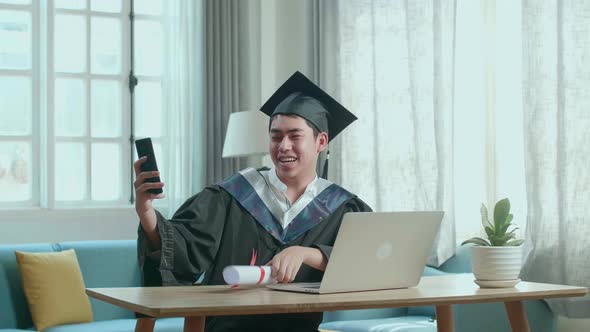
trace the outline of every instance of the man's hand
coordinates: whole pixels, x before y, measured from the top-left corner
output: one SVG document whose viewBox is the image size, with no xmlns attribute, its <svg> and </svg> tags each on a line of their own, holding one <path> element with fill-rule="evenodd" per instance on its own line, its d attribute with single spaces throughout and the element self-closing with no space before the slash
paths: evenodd
<svg viewBox="0 0 590 332">
<path fill-rule="evenodd" d="M 326 260 L 318 249 L 298 246 L 293 246 L 284 249 L 276 255 L 273 258 L 267 265 L 271 266 L 271 277 L 282 283 L 288 283 L 294 280 L 302 264 L 305 264 L 322 271 L 325 269 L 326 264 Z"/>
<path fill-rule="evenodd" d="M 134 168 L 136 176 L 134 184 L 136 201 L 135 202 L 135 208 L 147 238 L 150 244 L 155 245 L 159 242 L 159 237 L 156 230 L 157 222 L 157 218 L 154 210 L 152 204 L 153 199 L 161 199 L 165 197 L 165 194 L 153 194 L 147 191 L 150 189 L 164 187 L 164 183 L 162 182 L 153 183 L 144 181 L 149 178 L 159 176 L 159 172 L 141 172 L 141 166 L 147 159 L 146 157 L 142 157 L 134 163 Z"/>
</svg>

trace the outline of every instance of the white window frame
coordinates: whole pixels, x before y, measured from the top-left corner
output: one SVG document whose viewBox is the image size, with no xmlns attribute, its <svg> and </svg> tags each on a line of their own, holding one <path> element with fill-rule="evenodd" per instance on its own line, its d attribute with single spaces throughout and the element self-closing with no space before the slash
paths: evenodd
<svg viewBox="0 0 590 332">
<path fill-rule="evenodd" d="M 31 13 L 31 69 L 0 69 L 0 76 L 26 76 L 30 78 L 31 82 L 31 101 L 32 123 L 30 135 L 8 136 L 0 136 L 0 141 L 30 141 L 31 145 L 31 198 L 25 201 L 11 202 L 4 202 L 0 203 L 0 209 L 7 207 L 14 207 L 18 209 L 38 205 L 40 201 L 40 182 L 39 171 L 40 153 L 39 144 L 40 140 L 39 115 L 35 110 L 39 108 L 41 104 L 39 98 L 35 97 L 39 95 L 40 87 L 39 73 L 40 71 L 40 19 L 40 1 L 32 0 L 30 4 L 4 4 L 0 3 L 0 10 L 11 10 Z"/>
<path fill-rule="evenodd" d="M 91 214 L 120 213 L 127 215 L 133 208 L 131 203 L 132 191 L 130 184 L 134 175 L 132 171 L 132 157 L 130 125 L 131 116 L 129 111 L 130 95 L 128 84 L 128 77 L 130 69 L 130 29 L 129 24 L 130 0 L 123 0 L 121 13 L 107 13 L 90 11 L 90 0 L 86 0 L 86 9 L 81 10 L 63 9 L 54 9 L 54 0 L 31 0 L 31 4 L 0 4 L 0 10 L 11 10 L 31 12 L 32 46 L 31 69 L 0 69 L 0 75 L 27 76 L 31 78 L 32 88 L 32 132 L 30 136 L 0 136 L 0 141 L 15 141 L 26 140 L 32 142 L 30 174 L 32 183 L 31 200 L 14 202 L 0 202 L 0 221 L 14 218 L 37 221 L 40 216 L 60 218 L 74 214 L 87 215 Z M 84 201 L 63 202 L 55 200 L 55 143 L 68 140 L 64 138 L 56 139 L 54 127 L 54 91 L 55 79 L 61 77 L 74 77 L 83 79 L 86 83 L 86 92 L 87 132 L 85 136 L 72 139 L 86 144 L 87 176 L 86 196 Z M 73 14 L 86 16 L 86 30 L 87 69 L 85 73 L 76 74 L 54 73 L 53 39 L 54 19 L 56 14 Z M 91 138 L 90 125 L 91 79 L 117 79 L 121 85 L 122 106 L 122 136 L 114 138 Z M 94 142 L 118 143 L 121 148 L 121 181 L 120 185 L 121 195 L 119 201 L 91 201 L 91 144 Z M 90 29 L 92 17 L 120 18 L 121 22 L 121 67 L 121 75 L 91 74 Z"/>
<path fill-rule="evenodd" d="M 53 5 L 53 0 L 49 0 L 47 15 L 48 23 L 47 28 L 48 37 L 53 41 L 54 29 L 54 20 L 57 15 L 62 14 L 83 15 L 86 19 L 86 71 L 82 73 L 56 73 L 54 69 L 54 42 L 48 43 L 47 82 L 53 82 L 48 87 L 47 109 L 48 129 L 47 142 L 51 142 L 48 147 L 49 156 L 47 168 L 48 172 L 47 177 L 48 185 L 46 205 L 49 209 L 60 208 L 116 207 L 129 207 L 130 189 L 128 185 L 131 180 L 131 173 L 129 165 L 131 164 L 129 139 L 130 133 L 129 91 L 127 79 L 130 68 L 130 55 L 129 51 L 130 39 L 130 31 L 128 17 L 130 9 L 130 1 L 122 1 L 122 11 L 118 13 L 93 12 L 90 8 L 90 0 L 86 0 L 86 9 L 79 10 L 75 9 L 56 9 Z M 85 90 L 86 96 L 86 121 L 87 131 L 85 136 L 68 138 L 62 137 L 58 138 L 54 132 L 55 111 L 54 106 L 54 91 L 55 81 L 59 78 L 76 78 L 84 80 L 86 84 Z M 81 201 L 56 201 L 55 196 L 56 185 L 55 180 L 55 145 L 60 142 L 80 142 L 86 146 L 86 157 L 87 173 L 85 198 Z M 123 134 L 117 138 L 91 138 L 91 83 L 93 79 L 105 79 L 118 80 L 121 85 L 122 91 L 121 109 L 123 114 L 122 123 Z M 117 18 L 121 20 L 121 51 L 121 75 L 91 74 L 91 21 L 93 17 Z M 121 196 L 118 201 L 91 201 L 92 168 L 91 155 L 91 150 L 93 142 L 118 143 L 121 148 L 120 156 L 122 162 L 120 166 L 122 180 L 120 184 Z M 106 180 L 109 174 L 104 174 Z"/>
<path fill-rule="evenodd" d="M 133 17 L 134 25 L 139 21 L 156 22 L 160 24 L 162 33 L 165 32 L 163 24 L 162 17 L 157 15 L 139 14 L 134 13 Z M 135 88 L 144 82 L 153 83 L 160 83 L 160 87 L 163 87 L 163 76 L 161 72 L 160 76 L 152 75 L 146 75 L 138 74 L 136 68 L 133 75 L 138 79 L 138 84 Z M 163 148 L 166 143 L 168 135 L 167 130 L 167 126 L 163 126 L 161 130 L 161 137 L 151 137 L 153 145 L 158 145 Z M 160 200 L 156 200 L 153 202 L 154 206 L 160 211 L 168 212 L 165 210 L 168 208 L 167 197 Z M 140 136 L 133 136 L 134 141 L 146 137 Z M 161 162 L 158 166 L 160 172 L 163 171 Z M 156 156 L 156 160 L 162 160 L 161 156 Z M 137 112 L 133 115 L 137 117 Z M 166 151 L 161 150 L 163 154 Z"/>
</svg>

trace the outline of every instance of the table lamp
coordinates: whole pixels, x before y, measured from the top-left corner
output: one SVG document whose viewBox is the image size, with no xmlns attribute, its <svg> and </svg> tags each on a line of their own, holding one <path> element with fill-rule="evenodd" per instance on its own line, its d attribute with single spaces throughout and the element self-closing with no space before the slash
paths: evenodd
<svg viewBox="0 0 590 332">
<path fill-rule="evenodd" d="M 269 154 L 269 135 L 268 131 L 269 117 L 263 113 L 257 110 L 255 111 L 248 111 L 236 112 L 231 114 L 228 122 L 222 155 L 223 158 L 238 157 L 244 157 L 263 156 Z"/>
</svg>

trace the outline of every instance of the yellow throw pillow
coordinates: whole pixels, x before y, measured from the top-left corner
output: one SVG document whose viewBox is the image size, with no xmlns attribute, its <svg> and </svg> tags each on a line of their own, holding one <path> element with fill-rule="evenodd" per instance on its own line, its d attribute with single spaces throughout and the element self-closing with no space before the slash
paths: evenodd
<svg viewBox="0 0 590 332">
<path fill-rule="evenodd" d="M 89 300 L 85 292 L 85 287 L 75 252 L 71 249 L 62 252 L 40 253 L 16 252 L 16 257 L 25 295 L 27 299 L 34 324 L 39 332 L 49 327 L 63 324 L 89 322 L 93 320 L 93 316 Z"/>
</svg>

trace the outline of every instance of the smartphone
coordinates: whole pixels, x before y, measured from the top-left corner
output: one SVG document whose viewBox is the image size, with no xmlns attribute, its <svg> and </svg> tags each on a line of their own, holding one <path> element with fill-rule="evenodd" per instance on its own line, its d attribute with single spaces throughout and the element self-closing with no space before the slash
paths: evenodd
<svg viewBox="0 0 590 332">
<path fill-rule="evenodd" d="M 151 138 L 143 138 L 135 141 L 138 158 L 147 157 L 147 159 L 141 166 L 141 172 L 145 172 L 158 171 L 158 169 L 154 152 L 152 143 Z M 154 194 L 160 194 L 163 192 L 162 188 L 152 188 L 147 191 Z M 160 177 L 156 175 L 156 177 L 147 178 L 145 182 L 161 182 Z"/>
</svg>

